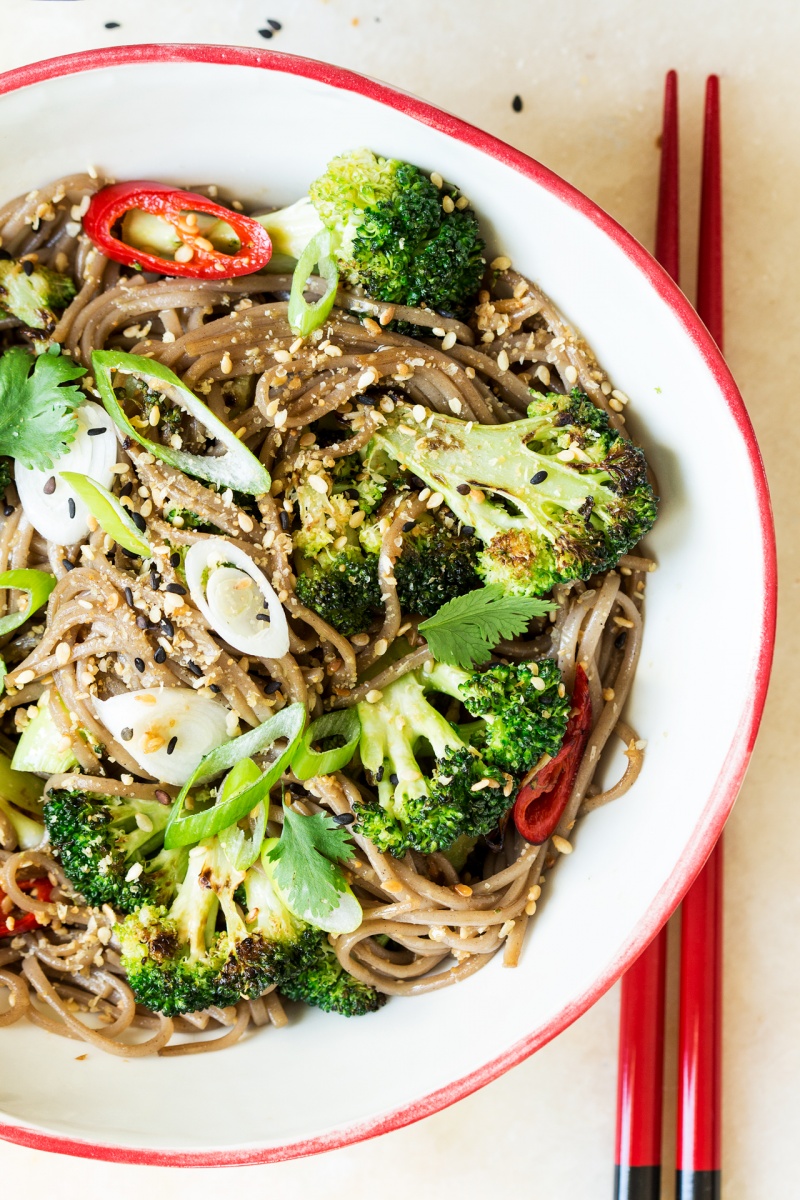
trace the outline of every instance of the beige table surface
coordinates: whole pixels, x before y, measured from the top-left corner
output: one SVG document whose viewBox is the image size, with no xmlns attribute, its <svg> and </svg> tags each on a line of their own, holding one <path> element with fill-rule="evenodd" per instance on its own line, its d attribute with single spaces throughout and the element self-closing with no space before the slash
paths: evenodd
<svg viewBox="0 0 800 1200">
<path fill-rule="evenodd" d="M 724 1200 L 795 1200 L 800 1194 L 800 1004 L 800 838 L 797 833 L 797 790 L 789 750 L 798 744 L 800 641 L 793 619 L 800 576 L 797 505 L 800 458 L 797 382 L 786 370 L 800 356 L 800 7 L 795 0 L 604 0 L 178 0 L 0 0 L 0 70 L 52 55 L 124 42 L 211 41 L 265 46 L 258 33 L 270 16 L 284 23 L 270 47 L 331 60 L 414 91 L 531 153 L 589 194 L 646 244 L 652 245 L 662 74 L 672 66 L 681 71 L 684 187 L 687 213 L 695 214 L 703 77 L 712 70 L 722 73 L 726 194 L 728 356 L 754 421 L 771 480 L 782 565 L 782 621 L 772 689 L 756 754 L 726 835 Z M 611 1195 L 618 1001 L 617 988 L 539 1054 L 481 1092 L 418 1125 L 367 1143 L 294 1163 L 214 1172 L 116 1166 L 50 1156 L 0 1143 L 0 1197 L 43 1196 L 53 1200 L 227 1198 L 240 1192 L 283 1200 L 362 1198 L 459 1200 L 466 1195 L 563 1200 L 600 1200 Z M 686 221 L 685 279 L 692 279 L 692 219 Z M 732 573 L 731 603 L 735 603 L 736 531 L 728 528 Z M 510 107 L 515 93 L 525 101 L 521 114 Z"/>
</svg>

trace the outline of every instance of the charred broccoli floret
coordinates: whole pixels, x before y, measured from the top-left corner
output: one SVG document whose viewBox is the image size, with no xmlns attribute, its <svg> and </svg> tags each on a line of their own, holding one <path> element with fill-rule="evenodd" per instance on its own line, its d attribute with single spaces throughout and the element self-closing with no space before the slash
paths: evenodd
<svg viewBox="0 0 800 1200">
<path fill-rule="evenodd" d="M 284 981 L 280 987 L 281 993 L 289 999 L 304 1002 L 328 1012 L 334 1012 L 347 1017 L 363 1015 L 375 1011 L 385 1003 L 387 997 L 371 986 L 353 977 L 341 965 L 326 936 L 320 932 L 317 943 L 317 955 L 313 963 Z"/>
<path fill-rule="evenodd" d="M 20 262 L 8 257 L 0 257 L 0 315 L 6 313 L 16 318 L 29 328 L 50 333 L 57 323 L 56 310 L 63 310 L 76 295 L 76 288 L 71 278 L 47 267 L 35 264 L 31 261 Z"/>
<path fill-rule="evenodd" d="M 160 903 L 172 895 L 185 870 L 186 851 L 164 851 L 162 841 L 171 808 L 156 801 L 93 794 L 61 788 L 47 792 L 44 813 L 45 823 L 53 847 L 69 880 L 92 906 L 108 904 L 121 913 L 130 913 L 144 902 Z"/>
<path fill-rule="evenodd" d="M 258 218 L 270 233 L 278 250 L 298 258 L 312 237 L 324 227 L 331 232 L 333 253 L 346 280 L 376 299 L 413 306 L 424 305 L 439 311 L 462 314 L 476 293 L 484 270 L 484 245 L 474 211 L 460 199 L 458 190 L 447 185 L 436 186 L 417 166 L 378 156 L 368 149 L 358 149 L 333 159 L 322 176 L 312 183 L 308 197 L 286 208 Z M 443 200 L 453 201 L 445 210 Z"/>
<path fill-rule="evenodd" d="M 422 422 L 416 423 L 411 407 L 399 404 L 373 436 L 374 445 L 439 492 L 462 523 L 473 530 L 483 544 L 478 568 L 486 583 L 498 583 L 505 591 L 542 595 L 557 583 L 584 578 L 613 566 L 655 523 L 658 503 L 648 480 L 644 452 L 610 428 L 606 415 L 576 388 L 569 395 L 533 393 L 528 418 L 503 425 L 467 425 L 454 417 L 426 411 Z"/>
</svg>

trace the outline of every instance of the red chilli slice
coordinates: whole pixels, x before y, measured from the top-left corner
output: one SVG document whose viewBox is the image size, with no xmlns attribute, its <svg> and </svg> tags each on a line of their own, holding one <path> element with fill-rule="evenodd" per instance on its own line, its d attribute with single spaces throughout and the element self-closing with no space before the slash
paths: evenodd
<svg viewBox="0 0 800 1200">
<path fill-rule="evenodd" d="M 518 793 L 513 810 L 516 828 L 524 839 L 533 844 L 541 844 L 548 840 L 557 827 L 570 797 L 592 726 L 592 711 L 586 672 L 578 665 L 576 672 L 571 711 L 561 749 Z"/>
<path fill-rule="evenodd" d="M 0 918 L 0 938 L 16 936 L 22 933 L 30 932 L 38 927 L 38 922 L 35 913 L 25 913 L 18 917 L 11 914 L 3 914 Z M 32 893 L 35 899 L 41 902 L 46 902 L 50 900 L 53 888 L 48 879 L 43 877 L 33 879 L 18 881 L 18 886 L 21 891 Z M 6 898 L 5 893 L 0 888 L 0 902 Z M 7 922 L 10 918 L 13 922 L 13 928 L 9 928 Z"/>
<path fill-rule="evenodd" d="M 170 276 L 219 280 L 253 273 L 263 267 L 271 258 L 272 246 L 268 233 L 257 221 L 221 206 L 204 196 L 151 181 L 129 181 L 106 186 L 93 196 L 83 220 L 83 228 L 96 247 L 109 258 L 119 263 Z M 139 209 L 162 218 L 172 224 L 184 245 L 192 249 L 192 256 L 187 263 L 148 254 L 120 240 L 113 232 L 114 227 L 131 209 Z M 224 221 L 235 231 L 241 245 L 236 254 L 226 254 L 210 246 L 198 229 L 192 229 L 186 222 L 186 212 L 200 212 Z"/>
</svg>

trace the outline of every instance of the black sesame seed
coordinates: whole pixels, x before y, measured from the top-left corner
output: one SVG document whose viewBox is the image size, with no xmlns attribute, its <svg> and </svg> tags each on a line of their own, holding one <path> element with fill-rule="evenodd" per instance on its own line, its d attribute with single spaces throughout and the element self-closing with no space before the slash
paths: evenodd
<svg viewBox="0 0 800 1200">
<path fill-rule="evenodd" d="M 399 780 L 399 776 L 395 773 L 391 773 L 389 777 L 390 783 L 394 786 L 398 785 Z"/>
<path fill-rule="evenodd" d="M 160 623 L 160 626 L 167 638 L 171 639 L 175 636 L 175 631 L 173 623 L 167 617 L 163 617 Z"/>
<path fill-rule="evenodd" d="M 414 520 L 409 520 L 403 524 L 402 528 L 403 532 L 408 532 L 414 528 L 416 523 Z"/>
<path fill-rule="evenodd" d="M 147 629 L 149 623 L 147 617 L 143 614 L 138 614 L 136 618 L 136 624 L 140 629 L 145 630 Z"/>
<path fill-rule="evenodd" d="M 213 683 L 208 686 L 213 693 L 217 694 L 221 692 L 221 687 L 218 685 Z"/>
<path fill-rule="evenodd" d="M 169 561 L 172 568 L 176 568 L 180 566 L 181 557 L 179 553 L 175 552 L 170 555 Z"/>
<path fill-rule="evenodd" d="M 543 482 L 548 476 L 548 472 L 545 470 L 540 470 L 533 475 L 530 480 L 531 484 L 537 485 Z"/>
<path fill-rule="evenodd" d="M 274 19 L 267 19 L 267 25 L 272 28 L 276 32 L 281 30 L 282 26 L 280 22 Z"/>
<path fill-rule="evenodd" d="M 54 476 L 50 476 L 43 486 L 43 493 L 47 495 L 51 495 L 54 493 L 56 486 L 56 481 Z"/>
<path fill-rule="evenodd" d="M 283 531 L 288 531 L 289 527 L 289 518 L 288 513 L 284 510 L 282 510 L 279 515 L 280 524 Z"/>
<path fill-rule="evenodd" d="M 29 260 L 25 260 L 22 264 L 23 270 L 27 277 L 31 277 L 35 270 L 35 266 L 33 262 Z"/>
<path fill-rule="evenodd" d="M 8 260 L 12 257 L 10 253 L 7 249 L 0 248 L 0 260 Z"/>
<path fill-rule="evenodd" d="M 384 774 L 384 767 L 382 764 L 375 774 L 375 778 L 376 782 L 381 782 L 383 778 Z"/>
<path fill-rule="evenodd" d="M 74 519 L 76 515 L 76 506 L 75 501 L 72 497 L 68 497 L 68 513 L 70 519 Z"/>
<path fill-rule="evenodd" d="M 270 618 L 267 613 L 257 613 L 255 619 L 259 621 L 269 622 Z"/>
<path fill-rule="evenodd" d="M 134 607 L 133 597 L 131 588 L 128 586 L 124 588 L 124 595 L 126 602 L 130 608 Z"/>
<path fill-rule="evenodd" d="M 133 489 L 133 485 L 132 481 L 129 481 L 121 488 L 119 494 L 120 498 L 126 498 L 130 496 Z"/>
<path fill-rule="evenodd" d="M 177 736 L 173 735 L 173 736 L 169 741 L 167 747 L 167 754 L 170 755 L 172 754 L 177 744 Z"/>
<path fill-rule="evenodd" d="M 105 427 L 94 427 L 87 431 L 88 436 L 98 436 L 103 434 L 107 431 Z"/>
<path fill-rule="evenodd" d="M 143 673 L 145 669 L 145 665 L 144 660 L 139 657 L 134 657 L 134 665 L 139 672 Z"/>
<path fill-rule="evenodd" d="M 197 677 L 202 677 L 204 673 L 203 669 L 197 664 L 190 659 L 187 663 L 187 667 L 191 673 Z"/>
<path fill-rule="evenodd" d="M 10 517 L 15 510 L 13 505 L 6 503 L 4 507 L 4 517 Z"/>
<path fill-rule="evenodd" d="M 475 532 L 475 527 L 467 525 L 463 525 L 461 531 L 463 536 L 470 537 L 474 536 Z"/>
<path fill-rule="evenodd" d="M 120 736 L 123 741 L 130 741 L 133 737 L 133 729 L 129 727 L 126 727 L 121 730 Z"/>
<path fill-rule="evenodd" d="M 120 23 L 115 21 L 109 21 L 104 24 L 104 28 L 111 30 L 115 29 L 120 28 Z"/>
<path fill-rule="evenodd" d="M 627 631 L 623 630 L 616 638 L 614 642 L 615 648 L 619 650 L 624 649 L 627 639 Z"/>
<path fill-rule="evenodd" d="M 75 569 L 75 565 L 69 559 L 65 558 L 61 560 L 61 564 L 65 570 L 68 572 Z"/>
<path fill-rule="evenodd" d="M 162 664 L 166 659 L 166 652 L 162 646 L 159 646 L 156 650 L 154 654 L 154 659 L 157 664 Z"/>
<path fill-rule="evenodd" d="M 186 595 L 186 589 L 180 583 L 169 583 L 166 587 L 166 591 L 179 595 Z"/>
<path fill-rule="evenodd" d="M 301 796 L 305 794 L 305 790 L 303 786 L 298 783 L 290 782 L 287 786 L 288 790 L 294 795 L 299 795 Z"/>
<path fill-rule="evenodd" d="M 158 590 L 161 580 L 160 574 L 156 571 L 155 567 L 151 566 L 150 571 L 150 583 L 151 589 L 155 591 Z"/>
<path fill-rule="evenodd" d="M 512 102 L 512 108 L 514 112 L 518 113 L 522 111 L 523 107 L 523 103 L 522 98 L 518 95 L 514 95 Z"/>
<path fill-rule="evenodd" d="M 146 522 L 139 512 L 131 511 L 129 514 L 136 527 L 142 532 L 146 531 Z"/>
<path fill-rule="evenodd" d="M 353 813 L 345 812 L 333 816 L 333 821 L 336 825 L 343 826 L 351 824 L 355 821 L 355 817 Z"/>
<path fill-rule="evenodd" d="M 266 694 L 270 695 L 275 693 L 281 689 L 282 685 L 280 681 L 276 680 L 272 680 L 264 686 L 264 690 Z"/>
<path fill-rule="evenodd" d="M 468 495 L 471 489 L 468 483 L 463 483 L 458 485 L 456 489 L 459 494 L 464 495 Z"/>
<path fill-rule="evenodd" d="M 129 450 L 133 443 L 129 435 L 124 435 L 121 443 L 123 450 Z"/>
<path fill-rule="evenodd" d="M 273 29 L 269 28 L 263 28 L 258 30 L 259 35 L 263 38 L 267 40 L 271 39 L 274 35 Z"/>
</svg>

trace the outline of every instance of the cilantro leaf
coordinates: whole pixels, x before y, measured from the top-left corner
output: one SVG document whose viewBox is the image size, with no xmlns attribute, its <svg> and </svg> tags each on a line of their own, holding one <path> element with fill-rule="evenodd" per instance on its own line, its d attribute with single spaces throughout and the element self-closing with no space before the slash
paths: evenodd
<svg viewBox="0 0 800 1200">
<path fill-rule="evenodd" d="M 268 853 L 269 860 L 274 863 L 274 875 L 277 885 L 285 895 L 293 911 L 304 914 L 312 923 L 315 917 L 323 919 L 338 906 L 340 894 L 349 890 L 343 873 L 337 864 L 353 857 L 347 830 L 335 824 L 332 817 L 320 813 L 308 816 L 297 813 L 285 806 L 283 828 L 279 841 Z"/>
<path fill-rule="evenodd" d="M 547 614 L 556 607 L 552 602 L 533 597 L 505 594 L 500 586 L 493 584 L 470 592 L 447 602 L 432 616 L 419 625 L 433 657 L 438 661 L 466 669 L 486 662 L 498 641 L 513 638 L 524 631 L 532 618 Z"/>
<path fill-rule="evenodd" d="M 85 399 L 79 387 L 63 386 L 85 374 L 85 369 L 68 357 L 48 352 L 35 356 L 23 347 L 15 345 L 0 357 L 0 454 L 11 456 L 24 466 L 44 470 L 52 469 L 54 459 L 61 455 L 74 438 L 77 428 L 74 409 Z"/>
</svg>

